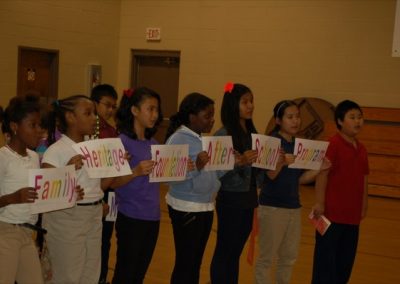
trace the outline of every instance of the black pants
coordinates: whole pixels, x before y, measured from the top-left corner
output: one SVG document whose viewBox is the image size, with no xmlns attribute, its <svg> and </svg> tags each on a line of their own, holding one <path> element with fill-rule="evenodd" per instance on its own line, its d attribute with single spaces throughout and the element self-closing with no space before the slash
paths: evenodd
<svg viewBox="0 0 400 284">
<path fill-rule="evenodd" d="M 149 221 L 130 218 L 124 215 L 119 212 L 117 216 L 115 227 L 116 227 L 117 245 L 117 260 L 112 284 L 139 284 L 143 283 L 144 278 L 152 257 L 158 237 L 160 221 Z"/>
<path fill-rule="evenodd" d="M 111 245 L 111 238 L 113 233 L 114 227 L 114 222 L 109 221 L 105 221 L 105 217 L 102 220 L 102 235 L 101 256 L 101 266 L 100 281 L 101 281 L 105 283 L 107 278 L 108 269 L 109 253 Z M 113 190 L 111 189 L 107 189 L 104 193 L 104 199 L 103 197 L 104 202 L 108 203 L 108 193 Z"/>
<path fill-rule="evenodd" d="M 114 227 L 114 222 L 109 221 L 105 221 L 103 217 L 102 239 L 101 250 L 101 267 L 100 280 L 106 281 L 108 270 L 109 253 L 111 245 L 111 238 L 113 233 Z"/>
<path fill-rule="evenodd" d="M 217 229 L 217 241 L 211 265 L 211 284 L 234 284 L 238 283 L 239 273 L 239 262 L 242 251 L 252 229 L 254 208 L 246 209 L 242 209 L 219 206 L 217 202 L 218 231 Z"/>
<path fill-rule="evenodd" d="M 332 223 L 328 229 L 324 236 L 322 236 L 316 232 L 316 240 L 314 252 L 313 274 L 312 281 L 313 284 L 347 284 L 350 278 L 355 258 L 358 243 L 359 229 L 359 225 L 353 225 Z"/>
<path fill-rule="evenodd" d="M 171 284 L 199 284 L 199 274 L 203 256 L 210 233 L 213 220 L 213 211 L 201 212 L 185 212 L 174 210 L 172 207 L 168 206 L 169 214 L 173 228 L 175 248 L 175 263 L 171 278 Z"/>
</svg>

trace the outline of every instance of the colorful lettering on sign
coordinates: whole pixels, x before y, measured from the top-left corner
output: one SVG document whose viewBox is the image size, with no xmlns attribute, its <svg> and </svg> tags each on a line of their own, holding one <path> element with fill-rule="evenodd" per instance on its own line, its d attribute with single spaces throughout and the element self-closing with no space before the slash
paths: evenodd
<svg viewBox="0 0 400 284">
<path fill-rule="evenodd" d="M 303 144 L 299 142 L 297 154 L 296 160 L 297 159 L 300 161 L 304 161 L 321 162 L 325 155 L 326 151 L 324 150 L 317 149 L 313 149 L 303 148 Z"/>
<path fill-rule="evenodd" d="M 210 158 L 209 164 L 212 165 L 222 165 L 229 164 L 234 158 L 233 156 L 234 152 L 232 147 L 229 148 L 222 145 L 221 141 L 217 141 L 214 143 L 210 141 L 207 148 L 207 152 Z"/>
<path fill-rule="evenodd" d="M 267 141 L 262 145 L 259 144 L 261 144 L 260 139 L 256 138 L 255 144 L 258 155 L 257 158 L 256 163 L 260 164 L 264 163 L 268 166 L 274 166 L 279 155 L 280 148 L 276 149 L 271 149 L 273 148 L 269 147 Z"/>
<path fill-rule="evenodd" d="M 109 214 L 114 216 L 115 215 L 116 217 L 117 213 L 117 206 L 116 202 L 115 195 L 112 195 L 111 198 L 111 202 L 109 202 L 110 205 L 110 209 Z"/>
<path fill-rule="evenodd" d="M 155 156 L 155 160 L 156 164 L 151 175 L 158 178 L 161 177 L 181 177 L 185 176 L 186 167 L 187 167 L 188 158 L 185 156 L 181 156 L 180 153 L 173 152 L 170 157 L 160 157 L 160 151 L 156 149 Z"/>
<path fill-rule="evenodd" d="M 114 166 L 117 171 L 120 171 L 121 167 L 125 162 L 124 154 L 122 149 L 107 149 L 105 145 L 101 145 L 98 150 L 93 150 L 90 152 L 86 146 L 79 148 L 83 156 L 85 161 L 88 168 L 112 167 Z"/>
<path fill-rule="evenodd" d="M 39 175 L 35 176 L 35 187 L 34 187 L 36 191 L 43 189 L 39 197 L 40 200 L 55 199 L 63 197 L 68 197 L 68 202 L 70 203 L 72 201 L 75 194 L 76 183 L 76 179 L 73 177 L 71 177 L 69 172 L 66 172 L 64 179 L 51 180 L 47 180 L 43 182 L 43 175 Z"/>
</svg>

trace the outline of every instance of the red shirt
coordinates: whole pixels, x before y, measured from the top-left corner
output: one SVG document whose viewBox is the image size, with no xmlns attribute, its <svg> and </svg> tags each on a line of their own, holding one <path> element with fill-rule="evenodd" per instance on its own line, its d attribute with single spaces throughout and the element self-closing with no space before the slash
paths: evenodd
<svg viewBox="0 0 400 284">
<path fill-rule="evenodd" d="M 99 119 L 99 138 L 114 138 L 118 137 L 118 134 L 115 128 L 112 126 L 106 121 L 100 117 L 98 117 Z"/>
<path fill-rule="evenodd" d="M 334 223 L 351 224 L 356 225 L 360 224 L 363 200 L 365 176 L 369 174 L 368 158 L 366 149 L 363 144 L 356 140 L 357 147 L 355 148 L 351 143 L 347 141 L 338 133 L 330 139 L 330 143 L 328 147 L 326 157 L 331 161 L 332 165 L 328 175 L 328 179 L 325 197 L 325 216 Z"/>
</svg>

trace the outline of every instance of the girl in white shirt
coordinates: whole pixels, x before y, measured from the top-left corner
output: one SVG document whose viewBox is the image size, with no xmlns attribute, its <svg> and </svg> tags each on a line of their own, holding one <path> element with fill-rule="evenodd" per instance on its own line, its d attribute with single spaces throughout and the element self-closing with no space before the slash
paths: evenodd
<svg viewBox="0 0 400 284">
<path fill-rule="evenodd" d="M 49 117 L 49 143 L 52 144 L 43 155 L 42 167 L 46 168 L 53 167 L 62 167 L 73 163 L 77 172 L 77 182 L 84 191 L 84 197 L 75 207 L 43 214 L 43 225 L 48 231 L 46 239 L 53 271 L 52 283 L 72 283 L 97 284 L 100 275 L 101 253 L 102 208 L 101 201 L 103 197 L 103 189 L 108 188 L 113 179 L 90 178 L 82 167 L 83 163 L 81 155 L 77 155 L 71 145 L 84 141 L 85 136 L 94 134 L 97 124 L 94 103 L 87 97 L 83 95 L 76 95 L 64 99 L 55 101 Z M 56 126 L 63 136 L 53 144 L 56 130 Z"/>
<path fill-rule="evenodd" d="M 2 128 L 3 133 L 7 133 L 10 139 L 8 144 L 0 149 L 0 265 L 0 283 L 43 283 L 40 263 L 37 250 L 32 237 L 32 229 L 38 229 L 35 225 L 37 218 L 37 214 L 31 215 L 30 205 L 38 198 L 34 188 L 28 186 L 28 170 L 40 168 L 38 153 L 29 149 L 35 149 L 39 143 L 42 135 L 42 130 L 40 126 L 40 107 L 36 97 L 14 97 L 10 102 L 4 113 Z"/>
</svg>

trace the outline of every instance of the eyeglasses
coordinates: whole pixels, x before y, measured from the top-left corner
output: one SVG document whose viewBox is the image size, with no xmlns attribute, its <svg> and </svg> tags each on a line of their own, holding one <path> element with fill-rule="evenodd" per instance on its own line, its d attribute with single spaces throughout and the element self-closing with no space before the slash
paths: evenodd
<svg viewBox="0 0 400 284">
<path fill-rule="evenodd" d="M 110 109 L 115 110 L 117 109 L 117 105 L 112 104 L 103 102 L 100 101 L 99 103 L 104 105 L 106 108 Z"/>
</svg>

